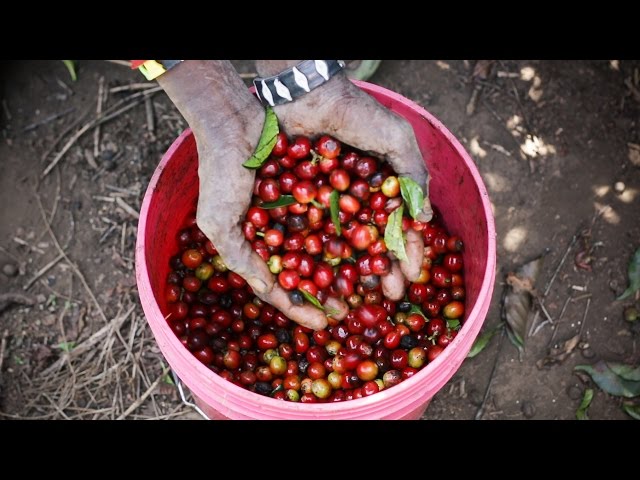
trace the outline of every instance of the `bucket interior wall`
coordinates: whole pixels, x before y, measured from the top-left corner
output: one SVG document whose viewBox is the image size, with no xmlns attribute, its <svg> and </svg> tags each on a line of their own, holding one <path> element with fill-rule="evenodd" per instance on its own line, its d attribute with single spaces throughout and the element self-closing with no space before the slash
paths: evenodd
<svg viewBox="0 0 640 480">
<path fill-rule="evenodd" d="M 177 234 L 187 214 L 193 210 L 198 195 L 197 152 L 194 138 L 189 130 L 185 131 L 168 150 L 151 180 L 141 212 L 136 251 L 136 272 L 141 301 L 148 321 L 158 344 L 170 365 L 193 393 L 199 405 L 210 418 L 312 419 L 317 418 L 419 418 L 436 392 L 451 378 L 466 356 L 486 317 L 493 289 L 495 273 L 495 228 L 486 190 L 472 160 L 452 134 L 436 119 L 420 107 L 399 95 L 374 85 L 358 82 L 359 86 L 411 123 L 432 178 L 430 185 L 430 198 L 442 215 L 449 233 L 459 235 L 464 241 L 464 267 L 466 287 L 466 320 L 457 337 L 437 359 L 411 378 L 392 388 L 362 399 L 332 404 L 303 404 L 279 401 L 252 393 L 223 380 L 192 356 L 170 329 L 163 313 L 168 311 L 164 295 L 170 256 L 178 251 Z"/>
</svg>

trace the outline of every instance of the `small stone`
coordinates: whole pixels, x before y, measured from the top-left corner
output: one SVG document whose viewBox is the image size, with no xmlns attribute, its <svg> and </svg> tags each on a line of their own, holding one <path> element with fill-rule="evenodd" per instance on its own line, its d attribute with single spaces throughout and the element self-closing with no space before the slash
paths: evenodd
<svg viewBox="0 0 640 480">
<path fill-rule="evenodd" d="M 577 386 L 576 385 L 572 385 L 567 388 L 567 393 L 570 399 L 575 400 L 581 399 L 583 394 L 581 389 Z"/>
<path fill-rule="evenodd" d="M 106 171 L 110 172 L 114 170 L 117 166 L 117 164 L 115 161 L 111 160 L 107 160 L 102 163 Z"/>
<path fill-rule="evenodd" d="M 620 181 L 619 181 L 614 184 L 614 190 L 619 194 L 623 193 L 626 187 L 624 183 Z"/>
<path fill-rule="evenodd" d="M 591 359 L 591 358 L 595 357 L 595 351 L 589 347 L 587 347 L 581 351 L 583 357 L 587 359 Z"/>
<path fill-rule="evenodd" d="M 529 419 L 535 416 L 536 412 L 536 409 L 533 403 L 528 401 L 524 401 L 522 404 L 521 408 L 522 414 L 523 412 L 524 417 Z"/>
<path fill-rule="evenodd" d="M 36 301 L 38 304 L 42 304 L 46 302 L 47 301 L 47 297 L 43 294 L 38 294 L 36 297 Z"/>
<path fill-rule="evenodd" d="M 51 314 L 47 314 L 42 317 L 42 325 L 47 326 L 51 326 L 55 324 L 56 322 L 56 315 Z"/>
<path fill-rule="evenodd" d="M 100 152 L 99 156 L 101 161 L 103 162 L 112 160 L 115 155 L 116 152 L 110 149 L 105 149 Z"/>
<path fill-rule="evenodd" d="M 17 275 L 18 271 L 18 270 L 17 266 L 13 263 L 8 263 L 4 264 L 2 268 L 3 273 L 8 277 L 13 277 Z"/>
<path fill-rule="evenodd" d="M 483 400 L 483 396 L 477 389 L 473 388 L 468 393 L 468 397 L 471 404 L 475 406 L 479 406 L 481 405 Z"/>
</svg>

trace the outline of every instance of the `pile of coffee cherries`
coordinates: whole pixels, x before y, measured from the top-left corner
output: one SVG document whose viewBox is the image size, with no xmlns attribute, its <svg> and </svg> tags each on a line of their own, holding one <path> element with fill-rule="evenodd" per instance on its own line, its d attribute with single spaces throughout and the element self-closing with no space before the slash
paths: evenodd
<svg viewBox="0 0 640 480">
<path fill-rule="evenodd" d="M 408 284 L 405 299 L 396 302 L 384 297 L 380 279 L 391 272 L 391 264 L 384 238 L 390 215 L 403 204 L 400 182 L 389 164 L 350 148 L 327 135 L 320 137 L 313 146 L 309 138 L 298 137 L 291 141 L 281 132 L 270 156 L 257 171 L 252 201 L 243 226 L 244 236 L 268 266 L 295 305 L 309 303 L 320 309 L 330 296 L 345 300 L 350 310 L 342 321 L 334 320 L 328 307 L 329 326 L 318 332 L 296 324 L 279 311 L 257 298 L 243 278 L 228 269 L 212 243 L 196 225 L 195 213 L 190 214 L 178 236 L 179 252 L 171 259 L 166 288 L 167 320 L 173 331 L 196 358 L 226 380 L 254 392 L 281 400 L 310 403 L 344 401 L 369 396 L 404 381 L 437 357 L 453 341 L 463 321 L 465 295 L 461 238 L 448 235 L 437 212 L 428 224 L 411 219 L 406 209 L 400 225 L 403 232 L 413 229 L 422 233 L 425 247 L 420 278 Z"/>
</svg>

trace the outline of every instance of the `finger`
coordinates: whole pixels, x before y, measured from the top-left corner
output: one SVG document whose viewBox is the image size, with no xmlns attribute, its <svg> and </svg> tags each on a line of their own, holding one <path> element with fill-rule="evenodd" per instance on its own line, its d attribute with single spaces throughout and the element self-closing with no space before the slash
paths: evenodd
<svg viewBox="0 0 640 480">
<path fill-rule="evenodd" d="M 419 213 L 416 219 L 422 222 L 427 222 L 431 220 L 433 216 L 433 211 L 430 200 L 429 195 L 429 189 L 431 177 L 427 176 L 426 182 L 425 182 L 423 191 L 424 195 L 424 199 L 422 212 Z"/>
<path fill-rule="evenodd" d="M 422 233 L 411 228 L 407 232 L 406 237 L 407 239 L 405 247 L 407 255 L 407 260 L 400 261 L 400 268 L 406 279 L 412 282 L 419 278 L 422 268 L 422 264 L 424 253 L 424 245 Z"/>
<path fill-rule="evenodd" d="M 266 294 L 258 294 L 259 297 L 279 310 L 293 321 L 303 326 L 316 330 L 320 330 L 326 327 L 328 322 L 324 312 L 309 304 L 298 306 L 294 305 L 290 300 L 287 292 L 283 288 L 276 284 L 272 290 Z"/>
<path fill-rule="evenodd" d="M 347 303 L 340 299 L 335 297 L 328 297 L 324 305 L 329 315 L 334 319 L 340 321 L 346 317 L 349 312 L 349 307 Z"/>
<path fill-rule="evenodd" d="M 420 150 L 412 127 L 402 118 L 396 126 L 396 135 L 398 139 L 386 153 L 386 157 L 389 162 L 394 168 L 398 174 L 410 177 L 423 188 L 424 199 L 422 211 L 418 214 L 416 219 L 422 222 L 429 222 L 433 216 L 433 212 L 429 197 L 429 190 L 430 176 L 427 170 L 423 156 Z"/>
<path fill-rule="evenodd" d="M 257 253 L 253 251 L 249 242 L 244 238 L 239 223 L 231 226 L 221 217 L 217 219 L 210 215 L 211 209 L 203 209 L 199 204 L 197 215 L 198 225 L 215 246 L 227 267 L 245 279 L 251 286 L 255 293 L 260 294 L 268 293 L 274 286 L 275 278 L 269 270 L 267 265 Z"/>
<path fill-rule="evenodd" d="M 400 267 L 398 260 L 392 260 L 391 267 L 391 272 L 387 275 L 383 276 L 381 279 L 383 295 L 393 301 L 399 301 L 405 296 L 405 279 Z"/>
</svg>

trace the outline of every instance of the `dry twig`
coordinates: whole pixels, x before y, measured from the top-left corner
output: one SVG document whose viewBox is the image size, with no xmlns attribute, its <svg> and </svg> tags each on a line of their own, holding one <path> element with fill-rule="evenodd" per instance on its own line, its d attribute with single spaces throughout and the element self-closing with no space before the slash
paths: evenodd
<svg viewBox="0 0 640 480">
<path fill-rule="evenodd" d="M 120 197 L 116 197 L 115 200 L 118 205 L 119 206 L 126 212 L 130 215 L 137 219 L 139 219 L 139 213 L 129 205 Z"/>
<path fill-rule="evenodd" d="M 2 375 L 2 368 L 4 360 L 4 356 L 7 342 L 8 334 L 8 329 L 5 329 L 3 333 L 2 337 L 0 341 L 0 379 Z"/>
<path fill-rule="evenodd" d="M 103 107 L 104 93 L 104 76 L 100 76 L 98 87 L 98 92 L 96 110 L 96 116 L 100 116 L 102 112 Z M 96 125 L 94 132 L 94 144 L 93 155 L 97 158 L 100 153 L 100 125 Z"/>
<path fill-rule="evenodd" d="M 76 265 L 68 257 L 60 245 L 48 221 L 39 196 L 36 192 L 36 197 L 42 218 L 53 242 L 58 250 L 63 256 L 83 285 L 104 321 L 107 322 L 107 318 L 102 308 L 98 302 L 93 292 L 87 283 L 85 277 Z"/>
<path fill-rule="evenodd" d="M 151 395 L 156 388 L 165 376 L 169 372 L 170 368 L 166 367 L 162 372 L 160 376 L 151 384 L 145 393 L 139 398 L 122 414 L 116 419 L 122 420 L 139 407 L 146 399 L 150 395 Z"/>
<path fill-rule="evenodd" d="M 82 135 L 92 128 L 102 124 L 128 111 L 140 103 L 145 97 L 161 90 L 161 86 L 153 89 L 149 89 L 143 92 L 132 95 L 128 98 L 132 102 L 127 105 L 111 113 L 106 114 L 117 105 L 119 105 L 120 102 L 106 110 L 103 114 L 95 118 L 85 125 L 69 139 L 65 145 L 44 170 L 40 177 L 43 178 L 52 170 Z M 141 96 L 144 98 L 139 98 Z"/>
<path fill-rule="evenodd" d="M 54 266 L 64 257 L 64 253 L 59 253 L 57 257 L 56 257 L 46 265 L 36 272 L 36 274 L 23 286 L 23 290 L 27 290 L 41 277 L 46 273 Z"/>
</svg>

